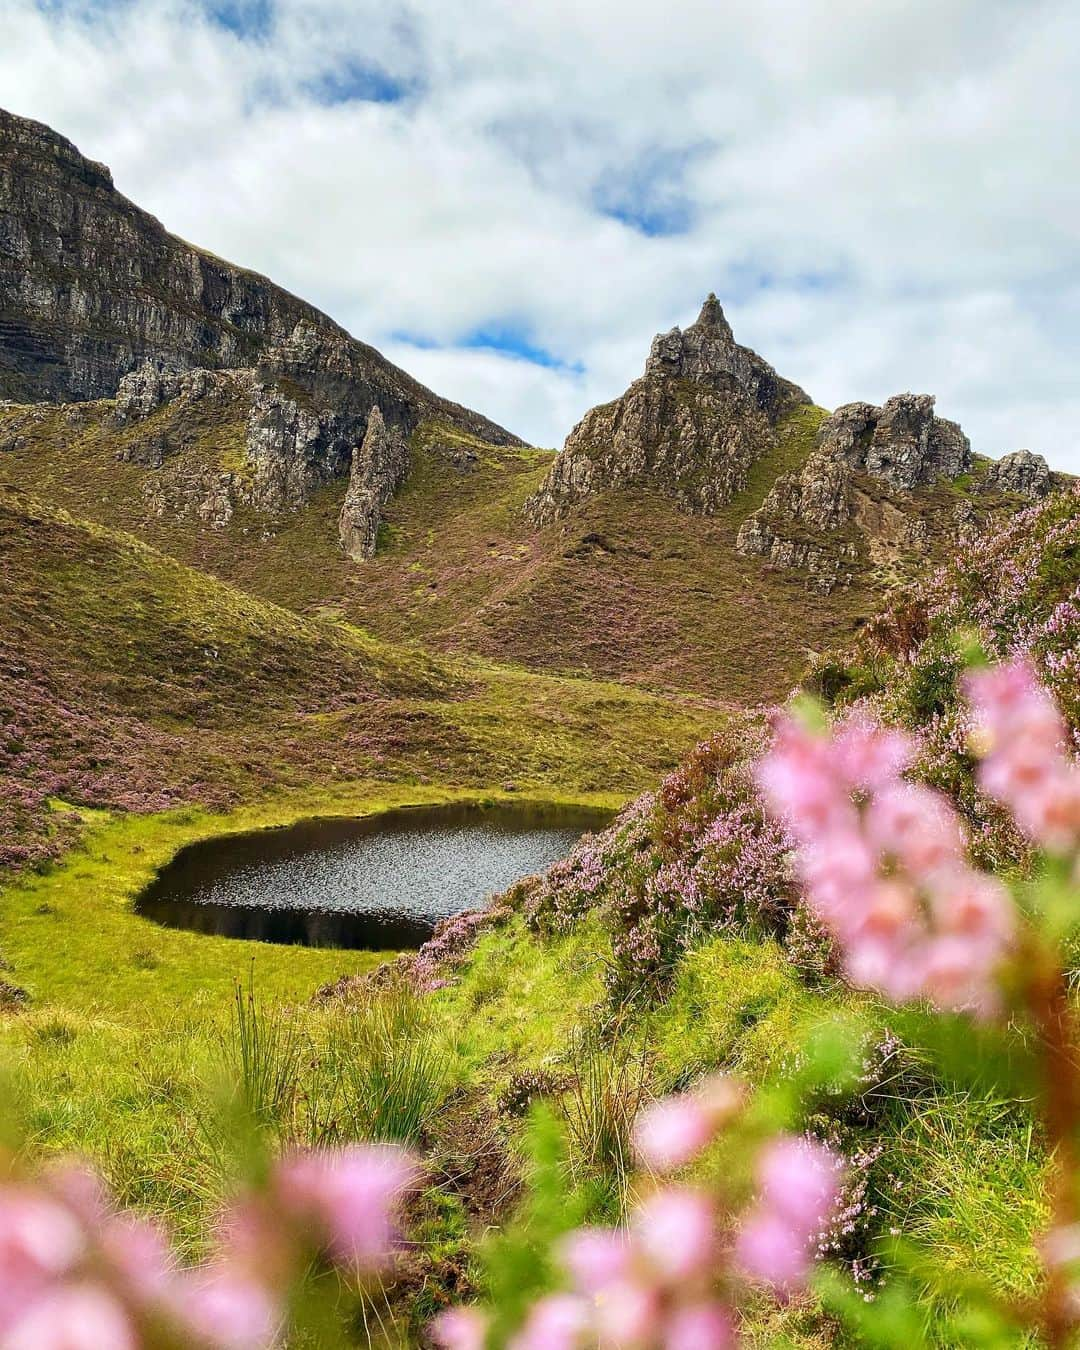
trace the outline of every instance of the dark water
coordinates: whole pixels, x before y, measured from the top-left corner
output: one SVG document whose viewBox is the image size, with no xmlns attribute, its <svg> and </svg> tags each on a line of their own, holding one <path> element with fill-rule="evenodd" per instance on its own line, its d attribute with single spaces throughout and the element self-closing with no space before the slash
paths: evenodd
<svg viewBox="0 0 1080 1350">
<path fill-rule="evenodd" d="M 512 804 L 485 808 L 463 805 L 402 809 L 360 819 L 329 818 L 204 841 L 183 848 L 136 900 L 136 912 L 161 924 L 215 935 L 303 945 L 378 950 L 418 947 L 441 918 L 476 907 L 523 876 L 542 871 L 565 855 L 584 831 L 601 829 L 611 816 L 597 811 Z"/>
</svg>

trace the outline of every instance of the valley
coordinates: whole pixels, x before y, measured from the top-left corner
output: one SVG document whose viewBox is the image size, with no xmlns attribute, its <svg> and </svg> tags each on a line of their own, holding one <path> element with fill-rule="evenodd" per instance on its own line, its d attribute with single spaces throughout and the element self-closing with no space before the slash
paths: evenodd
<svg viewBox="0 0 1080 1350">
<path fill-rule="evenodd" d="M 1062 783 L 1074 783 L 1080 722 L 1080 502 L 1076 480 L 1025 449 L 990 460 L 922 393 L 826 409 L 737 340 L 715 294 L 691 324 L 654 336 L 641 374 L 620 397 L 586 412 L 559 450 L 532 447 L 482 414 L 440 397 L 305 301 L 170 234 L 57 131 L 0 111 L 0 1050 L 7 1097 L 0 1162 L 22 1176 L 71 1153 L 89 1159 L 120 1204 L 160 1222 L 183 1264 L 204 1261 L 219 1237 L 216 1215 L 240 1182 L 261 1187 L 281 1157 L 373 1143 L 409 1146 L 422 1167 L 408 1202 L 409 1242 L 393 1272 L 357 1286 L 319 1252 L 295 1290 L 296 1340 L 198 1340 L 208 1350 L 267 1345 L 430 1345 L 432 1317 L 459 1304 L 491 1305 L 494 1344 L 548 1350 L 497 1329 L 561 1286 L 553 1250 L 576 1224 L 628 1226 L 665 1171 L 644 1169 L 638 1121 L 651 1106 L 734 1081 L 729 1130 L 686 1154 L 685 1182 L 750 1204 L 752 1162 L 772 1136 L 807 1138 L 845 1158 L 841 1213 L 813 1237 L 821 1271 L 793 1290 L 722 1274 L 745 1345 L 1038 1344 L 1012 1336 L 1054 1294 L 1042 1253 L 1058 1146 L 1028 1060 L 1045 1037 L 1017 992 L 1043 959 L 1071 1019 L 1077 926 L 1070 916 L 1080 832 L 1061 784 L 1053 848 L 991 798 L 979 770 L 969 680 L 986 663 L 1028 662 Z M 253 940 L 152 921 L 138 900 L 183 849 L 309 822 L 380 821 L 421 806 L 490 821 L 561 809 L 582 836 L 559 861 L 491 896 L 488 885 L 402 951 Z M 948 837 L 949 877 L 976 895 L 946 945 L 1016 890 L 1028 945 L 1009 950 L 1004 992 L 1015 1020 L 966 1020 L 966 965 L 891 997 L 886 960 L 859 979 L 827 907 L 809 902 L 821 865 L 768 801 L 768 757 L 804 733 L 802 772 L 852 729 L 869 739 L 806 787 L 788 765 L 786 787 L 823 829 L 835 783 L 851 858 L 875 792 L 935 789 L 889 828 Z M 942 923 L 936 875 L 908 906 L 906 856 L 891 836 L 856 880 L 886 941 L 907 925 Z M 893 1323 L 874 1340 L 859 1320 L 878 1297 Z M 597 1344 L 660 1346 L 654 1334 Z M 167 1326 L 153 1350 L 185 1345 Z M 294 880 L 299 911 L 318 903 Z"/>
</svg>

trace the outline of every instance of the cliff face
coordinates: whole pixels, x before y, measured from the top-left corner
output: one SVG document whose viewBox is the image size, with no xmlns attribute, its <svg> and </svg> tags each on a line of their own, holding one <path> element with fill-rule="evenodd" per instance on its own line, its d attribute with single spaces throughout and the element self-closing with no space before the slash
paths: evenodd
<svg viewBox="0 0 1080 1350">
<path fill-rule="evenodd" d="M 617 401 L 592 409 L 572 432 L 544 482 L 526 505 L 527 516 L 538 526 L 564 515 L 585 497 L 614 488 L 648 487 L 661 491 L 695 514 L 712 515 L 745 486 L 751 465 L 774 445 L 774 427 L 783 416 L 811 400 L 800 388 L 783 379 L 753 351 L 738 344 L 715 296 L 709 295 L 696 322 L 685 331 L 677 328 L 654 338 L 644 374 Z"/>
<path fill-rule="evenodd" d="M 500 446 L 519 443 L 515 437 L 479 414 L 440 398 L 366 344 L 356 341 L 324 314 L 259 276 L 209 255 L 175 237 L 116 190 L 108 168 L 85 159 L 71 143 L 45 126 L 0 111 L 0 399 L 18 403 L 77 402 L 118 396 L 113 418 L 118 427 L 147 421 L 147 436 L 126 442 L 122 455 L 164 475 L 147 486 L 161 514 L 193 514 L 219 528 L 227 524 L 239 499 L 266 513 L 301 507 L 320 484 L 349 476 L 376 407 L 400 446 L 423 421 L 438 421 Z M 168 462 L 183 446 L 182 428 L 192 411 L 203 424 L 209 417 L 245 421 L 244 463 L 222 472 L 215 466 L 185 465 L 182 474 L 169 472 Z M 380 503 L 399 485 L 408 464 L 400 455 L 377 455 L 364 469 L 372 501 Z M 175 404 L 180 416 L 154 418 L 166 404 Z"/>
<path fill-rule="evenodd" d="M 363 382 L 406 407 L 414 421 L 435 414 L 497 444 L 516 439 L 481 416 L 438 397 L 368 346 L 350 337 L 326 315 L 256 273 L 231 265 L 179 239 L 116 190 L 107 167 L 85 159 L 74 146 L 49 128 L 0 110 L 0 397 L 16 402 L 75 401 L 115 395 L 122 377 L 147 361 L 169 369 L 255 367 L 274 344 L 283 348 L 276 360 L 308 373 L 317 368 L 324 392 Z"/>
<path fill-rule="evenodd" d="M 156 219 L 134 205 L 115 189 L 108 167 L 85 159 L 71 143 L 47 127 L 0 110 L 0 396 L 19 402 L 80 400 L 113 395 L 121 377 L 148 356 L 182 366 L 232 367 L 250 365 L 268 342 L 286 337 L 300 319 L 333 329 L 328 317 L 258 275 L 221 261 L 170 235 Z"/>
</svg>

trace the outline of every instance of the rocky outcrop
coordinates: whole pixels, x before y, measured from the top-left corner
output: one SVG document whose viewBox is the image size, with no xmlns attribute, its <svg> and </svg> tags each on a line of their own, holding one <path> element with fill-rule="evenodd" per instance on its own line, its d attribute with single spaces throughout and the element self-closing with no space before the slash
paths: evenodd
<svg viewBox="0 0 1080 1350">
<path fill-rule="evenodd" d="M 648 488 L 662 492 L 690 512 L 712 515 L 745 486 L 751 465 L 774 444 L 774 426 L 788 413 L 811 400 L 800 388 L 783 379 L 754 352 L 738 344 L 715 296 L 709 295 L 696 322 L 684 331 L 677 328 L 654 339 L 644 373 L 617 401 L 592 409 L 574 429 L 542 484 L 526 504 L 526 515 L 539 526 L 564 515 L 589 495 L 613 489 Z"/>
<path fill-rule="evenodd" d="M 171 365 L 162 358 L 154 360 L 148 359 L 120 380 L 111 419 L 114 425 L 123 426 L 145 419 L 165 403 L 182 399 L 192 402 L 199 401 L 220 383 L 221 378 L 204 369 L 191 370 Z"/>
<path fill-rule="evenodd" d="M 89 399 L 114 395 L 121 378 L 148 358 L 180 368 L 250 366 L 267 343 L 286 336 L 301 318 L 333 328 L 329 318 L 259 275 L 228 264 L 181 241 L 116 190 L 107 167 L 87 160 L 70 142 L 47 127 L 0 111 L 0 395 L 21 401 Z"/>
<path fill-rule="evenodd" d="M 392 408 L 406 404 L 413 422 L 433 416 L 496 444 L 519 443 L 508 432 L 468 409 L 438 397 L 369 346 L 354 339 L 320 311 L 258 275 L 203 252 L 175 236 L 116 190 L 108 169 L 83 157 L 73 144 L 44 125 L 0 111 L 0 398 L 20 402 L 85 400 L 114 396 L 128 372 L 144 372 L 122 395 L 118 415 L 162 399 L 194 395 L 180 380 L 184 371 L 271 367 L 271 380 L 293 368 L 318 381 L 321 390 L 306 389 L 325 408 L 352 383 L 363 387 L 347 401 L 364 423 L 376 394 L 388 418 Z M 267 413 L 270 422 L 281 421 L 285 437 L 290 414 Z M 348 454 L 338 468 L 348 471 Z"/>
<path fill-rule="evenodd" d="M 921 513 L 913 509 L 912 493 L 942 480 L 958 479 L 972 464 L 969 441 L 957 424 L 934 416 L 934 396 L 906 394 L 891 397 L 881 408 L 868 403 L 846 404 L 824 420 L 817 434 L 815 449 L 799 472 L 779 476 L 760 507 L 740 526 L 735 545 L 742 555 L 762 557 L 777 567 L 805 569 L 813 586 L 826 591 L 852 578 L 851 568 L 862 558 L 870 565 L 886 565 L 907 553 L 926 554 L 936 536 Z M 959 534 L 963 522 L 941 519 L 939 533 Z"/>
<path fill-rule="evenodd" d="M 934 415 L 935 396 L 906 393 L 890 397 L 881 408 L 867 403 L 852 403 L 838 408 L 822 425 L 817 442 L 823 452 L 904 492 L 960 476 L 972 466 L 970 443 L 957 424 Z"/>
<path fill-rule="evenodd" d="M 858 557 L 854 542 L 845 538 L 832 538 L 852 517 L 851 483 L 852 471 L 842 459 L 820 449 L 810 456 L 801 472 L 778 476 L 760 509 L 743 521 L 736 539 L 736 550 L 745 556 L 759 556 L 780 568 L 797 568 L 808 572 L 815 588 L 829 593 L 842 579 L 850 580 L 850 567 Z"/>
<path fill-rule="evenodd" d="M 352 458 L 349 486 L 339 519 L 339 534 L 342 547 L 348 556 L 357 562 L 375 554 L 381 512 L 386 502 L 402 483 L 407 475 L 409 460 L 407 442 L 397 427 L 387 427 L 379 406 L 375 405 L 371 410 L 362 445 Z"/>
<path fill-rule="evenodd" d="M 1044 457 L 1024 448 L 1004 456 L 998 461 L 991 463 L 984 476 L 981 485 L 984 490 L 1011 493 L 1035 500 L 1047 495 L 1053 487 L 1051 471 Z"/>
</svg>

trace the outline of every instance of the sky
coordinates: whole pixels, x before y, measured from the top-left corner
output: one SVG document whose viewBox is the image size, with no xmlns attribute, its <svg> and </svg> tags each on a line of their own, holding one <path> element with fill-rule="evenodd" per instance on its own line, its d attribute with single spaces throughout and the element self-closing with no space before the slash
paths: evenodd
<svg viewBox="0 0 1080 1350">
<path fill-rule="evenodd" d="M 908 390 L 937 394 L 939 414 L 960 421 L 978 452 L 996 456 L 1024 446 L 1045 454 L 1052 466 L 1080 472 L 1080 6 L 1069 0 L 502 0 L 0 0 L 0 106 L 47 122 L 112 169 L 118 188 L 182 236 L 294 290 L 443 394 L 475 407 L 538 445 L 558 445 L 588 407 L 616 396 L 641 372 L 653 333 L 692 322 L 707 291 L 718 294 L 738 337 L 827 407 Z"/>
</svg>

